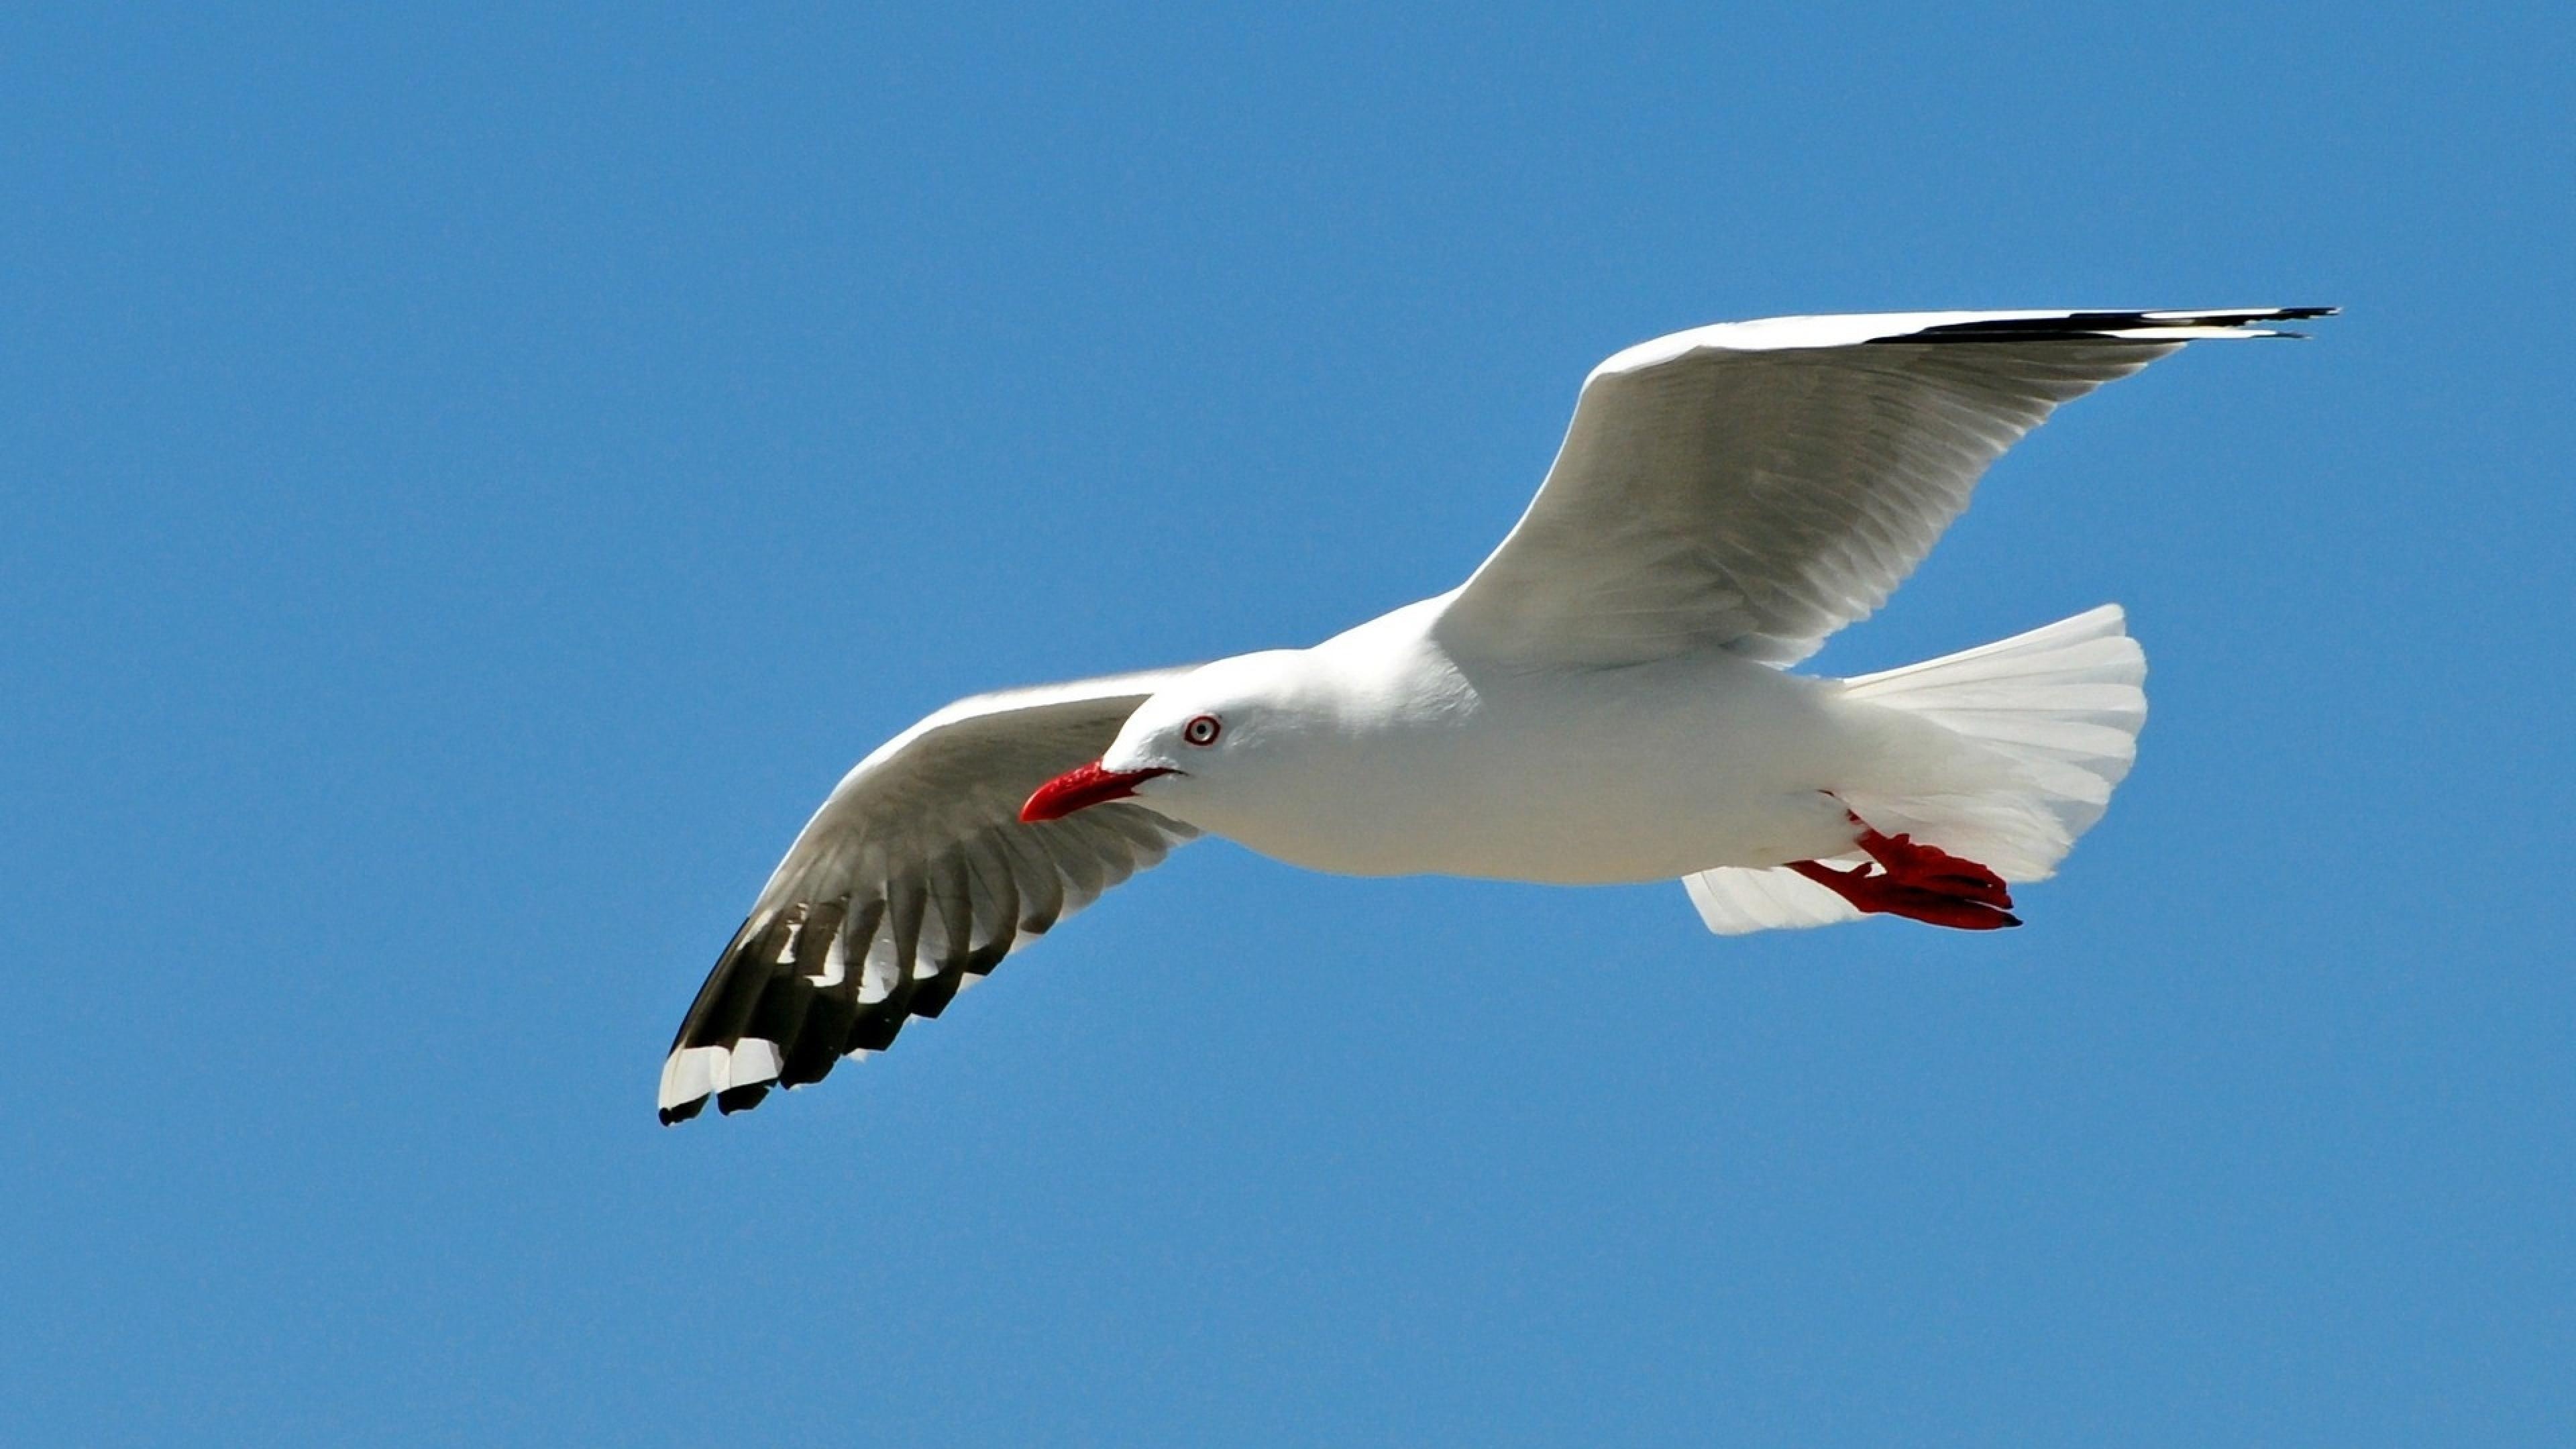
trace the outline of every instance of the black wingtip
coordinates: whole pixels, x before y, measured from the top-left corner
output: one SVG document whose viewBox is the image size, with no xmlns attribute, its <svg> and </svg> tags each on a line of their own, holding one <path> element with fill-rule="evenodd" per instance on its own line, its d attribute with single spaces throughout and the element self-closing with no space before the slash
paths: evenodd
<svg viewBox="0 0 2576 1449">
<path fill-rule="evenodd" d="M 909 1010 L 913 1015 L 927 1019 L 937 1019 L 955 997 L 963 981 L 963 972 L 952 967 L 934 978 L 920 982 L 909 1003 Z"/>
<path fill-rule="evenodd" d="M 2271 320 L 2294 321 L 2333 317 L 2340 314 L 2341 309 L 2336 306 L 2310 306 L 2278 309 Z M 2280 328 L 2271 330 L 2269 335 L 2277 338 L 2295 340 L 2309 340 L 2312 334 L 2304 331 Z"/>
<path fill-rule="evenodd" d="M 769 1093 L 771 1089 L 766 1083 L 725 1089 L 716 1094 L 715 1100 L 721 1115 L 730 1115 L 756 1107 Z"/>
<path fill-rule="evenodd" d="M 850 1050 L 882 1051 L 891 1045 L 905 1024 L 905 1013 L 902 1009 L 886 1010 L 880 1006 L 861 1015 L 851 1030 L 847 1045 Z"/>
<path fill-rule="evenodd" d="M 671 1107 L 661 1108 L 658 1113 L 660 1124 L 667 1127 L 695 1118 L 703 1111 L 707 1098 L 702 1096 Z"/>
<path fill-rule="evenodd" d="M 2299 337 L 2305 334 L 2261 328 L 2254 324 L 2335 316 L 2340 309 L 2331 305 L 2304 307 L 2136 311 L 2092 311 L 2030 317 L 1990 317 L 1932 326 L 1870 339 L 1875 344 L 2153 341 L 2139 333 L 2198 328 L 2233 328 L 2242 337 Z"/>
</svg>

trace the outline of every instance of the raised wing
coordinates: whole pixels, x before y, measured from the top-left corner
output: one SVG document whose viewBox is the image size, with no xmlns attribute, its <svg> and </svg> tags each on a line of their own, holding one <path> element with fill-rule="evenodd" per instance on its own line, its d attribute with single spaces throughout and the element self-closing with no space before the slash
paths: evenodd
<svg viewBox="0 0 2576 1449">
<path fill-rule="evenodd" d="M 822 1079 L 839 1059 L 884 1048 L 910 1016 L 937 1017 L 960 988 L 990 972 L 1007 954 L 1197 832 L 1131 801 L 1096 806 L 1060 820 L 1028 825 L 1017 818 L 1020 805 L 1040 783 L 1104 752 L 1135 707 L 1183 670 L 1165 670 L 970 697 L 938 711 L 872 753 L 843 779 L 792 844 L 685 1016 L 662 1073 L 658 1106 L 665 1125 L 698 1115 L 710 1094 L 727 1114 L 756 1105 L 774 1084 L 793 1087 Z"/>
<path fill-rule="evenodd" d="M 1453 597 L 1438 628 L 1452 649 L 1535 663 L 1621 664 L 1718 646 L 1776 665 L 1804 659 L 1833 631 L 1872 612 L 1921 561 L 1994 459 L 2059 406 L 2197 339 L 2289 335 L 2249 324 L 2327 315 L 2333 308 L 2260 308 L 2204 311 L 1927 313 L 1775 318 L 1681 332 L 1616 353 L 1587 378 L 1566 438 L 1541 490 L 1508 538 Z"/>
</svg>

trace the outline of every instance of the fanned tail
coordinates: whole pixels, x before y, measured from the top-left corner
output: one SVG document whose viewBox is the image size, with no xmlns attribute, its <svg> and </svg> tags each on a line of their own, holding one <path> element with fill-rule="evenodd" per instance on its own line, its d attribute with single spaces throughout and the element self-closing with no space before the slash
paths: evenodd
<svg viewBox="0 0 2576 1449">
<path fill-rule="evenodd" d="M 2146 712 L 2143 650 L 2126 635 L 2123 610 L 2107 605 L 2033 631 L 1946 657 L 1845 681 L 1846 697 L 1919 716 L 1972 742 L 2000 766 L 1992 784 L 1972 791 L 1918 794 L 1841 792 L 1846 805 L 1872 828 L 1890 835 L 1907 835 L 1990 867 L 2006 881 L 2043 880 L 2106 809 L 2113 789 L 2131 769 Z M 1685 884 L 1709 929 L 1725 935 L 1857 920 L 1861 913 L 1834 892 L 1784 866 L 1766 869 L 1725 868 L 1687 877 Z M 1854 867 L 1862 856 L 1827 863 Z"/>
</svg>

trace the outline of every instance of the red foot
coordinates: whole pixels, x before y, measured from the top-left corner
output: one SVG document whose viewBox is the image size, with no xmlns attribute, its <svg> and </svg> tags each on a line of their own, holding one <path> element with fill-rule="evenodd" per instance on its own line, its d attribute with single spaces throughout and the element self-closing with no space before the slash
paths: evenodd
<svg viewBox="0 0 2576 1449">
<path fill-rule="evenodd" d="M 2022 924 L 2009 910 L 2012 902 L 2005 883 L 1988 867 L 1912 841 L 1907 835 L 1885 836 L 1863 823 L 1856 842 L 1884 871 L 1875 875 L 1868 864 L 1841 871 L 1811 860 L 1790 863 L 1789 868 L 1830 889 L 1863 913 L 1884 913 L 1957 929 L 1989 930 Z"/>
</svg>

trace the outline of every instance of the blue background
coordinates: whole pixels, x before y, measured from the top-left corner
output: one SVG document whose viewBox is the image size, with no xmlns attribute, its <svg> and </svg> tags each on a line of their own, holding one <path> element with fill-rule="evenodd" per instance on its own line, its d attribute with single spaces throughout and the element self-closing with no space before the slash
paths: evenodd
<svg viewBox="0 0 2576 1449">
<path fill-rule="evenodd" d="M 20 7 L 0 24 L 0 990 L 16 1104 L 0 1128 L 0 1436 L 19 1443 L 2563 1443 L 2576 1436 L 2576 999 L 2560 833 L 2569 817 L 2576 32 L 2563 7 L 2316 6 L 1631 9 L 1393 21 L 1372 8 L 994 10 L 911 20 L 839 6 L 430 7 Z M 1735 941 L 1704 935 L 1681 892 L 1314 877 L 1211 843 L 1124 888 L 889 1054 L 747 1116 L 660 1130 L 650 1096 L 670 1030 L 777 853 L 849 762 L 935 705 L 979 689 L 1308 641 L 1463 577 L 1526 501 L 1591 363 L 1652 334 L 1726 317 L 1883 308 L 2325 302 L 2350 309 L 2307 344 L 2206 345 L 2072 409 L 2008 458 L 1915 582 L 1817 662 L 1850 673 L 1966 646 L 2117 598 L 2150 650 L 2155 715 L 2117 808 L 2005 937 L 1872 924 Z"/>
</svg>

